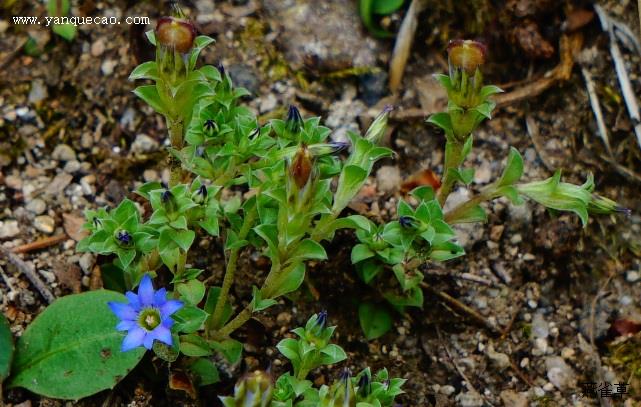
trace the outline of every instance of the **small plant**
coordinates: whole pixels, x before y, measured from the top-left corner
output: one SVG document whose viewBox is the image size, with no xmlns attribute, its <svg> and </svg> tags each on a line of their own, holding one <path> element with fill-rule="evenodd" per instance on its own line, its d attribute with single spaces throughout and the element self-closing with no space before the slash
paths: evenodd
<svg viewBox="0 0 641 407">
<path fill-rule="evenodd" d="M 504 171 L 499 179 L 485 187 L 476 195 L 445 213 L 442 208 L 456 184 L 470 185 L 474 177 L 474 169 L 462 166 L 473 147 L 473 132 L 483 121 L 490 118 L 495 105 L 490 96 L 503 91 L 497 87 L 484 84 L 480 68 L 486 59 L 486 47 L 477 41 L 452 41 L 448 48 L 450 75 L 436 75 L 437 79 L 447 92 L 449 101 L 447 111 L 431 115 L 427 121 L 443 130 L 445 137 L 445 159 L 441 187 L 436 191 L 430 187 L 420 187 L 412 191 L 408 200 L 400 200 L 397 209 L 397 219 L 382 225 L 371 222 L 356 232 L 360 243 L 352 248 L 351 257 L 360 278 L 366 283 L 373 284 L 375 280 L 384 281 L 383 298 L 397 310 L 401 311 L 406 307 L 422 307 L 423 294 L 420 284 L 423 278 L 422 268 L 431 261 L 446 261 L 464 255 L 464 249 L 457 244 L 451 224 L 484 222 L 488 217 L 480 204 L 503 196 L 514 204 L 521 205 L 527 198 L 539 203 L 553 211 L 570 211 L 578 215 L 583 225 L 587 225 L 589 213 L 603 214 L 628 211 L 611 200 L 593 193 L 594 187 L 593 176 L 589 174 L 585 183 L 579 186 L 561 181 L 560 170 L 547 180 L 519 183 L 523 170 L 523 161 L 519 152 L 511 147 Z M 390 311 L 380 304 L 366 302 L 360 305 L 366 312 L 359 312 L 362 327 L 369 338 L 380 336 L 392 327 Z M 383 270 L 391 270 L 397 285 L 391 286 Z"/>
<path fill-rule="evenodd" d="M 293 330 L 299 339 L 290 338 L 282 340 L 277 346 L 280 352 L 291 361 L 293 374 L 288 372 L 280 376 L 274 383 L 270 374 L 259 370 L 245 375 L 235 386 L 234 396 L 220 397 L 226 407 L 238 407 L 242 406 L 263 407 L 338 407 L 346 406 L 365 407 L 384 407 L 393 406 L 395 397 L 403 393 L 401 389 L 406 380 L 398 378 L 390 379 L 386 369 L 382 369 L 373 376 L 370 369 L 366 368 L 353 378 L 349 370 L 345 369 L 338 380 L 329 386 L 323 385 L 319 388 L 314 388 L 312 382 L 306 379 L 310 371 L 323 365 L 338 363 L 347 358 L 345 353 L 338 345 L 328 343 L 336 327 L 327 327 L 327 312 L 322 312 L 311 317 L 304 328 L 297 328 Z"/>
</svg>

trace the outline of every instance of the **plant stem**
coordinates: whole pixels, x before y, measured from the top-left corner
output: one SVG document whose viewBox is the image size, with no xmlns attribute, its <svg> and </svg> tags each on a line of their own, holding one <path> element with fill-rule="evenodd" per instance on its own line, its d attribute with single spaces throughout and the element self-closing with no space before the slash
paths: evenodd
<svg viewBox="0 0 641 407">
<path fill-rule="evenodd" d="M 221 321 L 222 315 L 227 299 L 230 290 L 234 280 L 234 277 L 237 266 L 237 262 L 240 248 L 233 248 L 231 250 L 224 277 L 222 286 L 212 317 L 211 327 L 218 327 Z M 252 227 L 257 214 L 257 207 L 254 205 L 250 211 L 246 215 L 242 226 L 238 236 L 239 240 L 245 239 Z"/>
<path fill-rule="evenodd" d="M 478 194 L 467 200 L 446 213 L 445 212 L 444 218 L 445 222 L 449 224 L 456 224 L 459 219 L 470 209 L 482 202 L 490 200 L 495 198 L 495 190 L 494 185 L 490 185 L 485 188 Z"/>
<path fill-rule="evenodd" d="M 309 373 L 310 369 L 306 367 L 301 367 L 301 369 L 296 376 L 297 379 L 301 380 L 305 380 L 305 379 Z"/>
<path fill-rule="evenodd" d="M 237 329 L 243 325 L 250 319 L 252 312 L 248 304 L 248 306 L 244 308 L 241 312 L 218 331 L 216 336 L 222 338 L 226 338 Z"/>
<path fill-rule="evenodd" d="M 167 125 L 172 148 L 179 150 L 183 147 L 183 124 L 181 120 L 172 120 L 167 117 Z M 180 183 L 183 177 L 183 173 L 180 161 L 174 157 L 170 155 L 170 172 L 171 170 L 169 186 L 172 187 Z"/>
<path fill-rule="evenodd" d="M 448 141 L 446 143 L 446 150 L 444 168 L 444 180 L 438 192 L 437 196 L 440 206 L 443 207 L 454 185 L 456 178 L 452 170 L 457 169 L 462 163 L 464 157 L 462 155 L 463 145 L 457 141 Z M 450 150 L 450 154 L 447 153 L 448 147 Z"/>
</svg>

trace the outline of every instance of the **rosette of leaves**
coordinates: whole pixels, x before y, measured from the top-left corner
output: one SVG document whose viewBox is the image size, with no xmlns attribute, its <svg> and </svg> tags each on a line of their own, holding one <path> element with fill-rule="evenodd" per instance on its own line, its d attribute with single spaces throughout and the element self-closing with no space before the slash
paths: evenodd
<svg viewBox="0 0 641 407">
<path fill-rule="evenodd" d="M 334 332 L 336 326 L 327 326 L 327 314 L 323 312 L 312 316 L 308 321 L 304 328 L 300 327 L 291 331 L 296 334 L 298 338 L 290 338 L 284 339 L 278 343 L 277 347 L 280 352 L 291 361 L 294 372 L 294 376 L 299 380 L 304 380 L 310 371 L 320 366 L 332 364 L 345 360 L 347 356 L 341 347 L 329 342 Z"/>
</svg>

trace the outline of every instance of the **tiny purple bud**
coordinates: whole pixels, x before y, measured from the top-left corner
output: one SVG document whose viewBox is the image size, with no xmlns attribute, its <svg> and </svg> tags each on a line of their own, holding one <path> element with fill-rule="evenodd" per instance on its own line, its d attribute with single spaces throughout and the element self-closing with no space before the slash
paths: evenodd
<svg viewBox="0 0 641 407">
<path fill-rule="evenodd" d="M 125 230 L 121 229 L 116 232 L 116 236 L 115 236 L 117 241 L 121 246 L 126 247 L 130 246 L 133 242 L 133 238 L 129 232 Z"/>
<path fill-rule="evenodd" d="M 402 216 L 400 217 L 399 218 L 399 224 L 404 228 L 412 228 L 416 227 L 416 222 L 414 218 L 410 216 Z"/>
<path fill-rule="evenodd" d="M 205 152 L 205 146 L 201 145 L 196 148 L 195 155 L 198 157 L 203 157 Z"/>
<path fill-rule="evenodd" d="M 286 119 L 286 127 L 291 133 L 296 134 L 299 132 L 303 125 L 303 120 L 299 110 L 296 106 L 290 104 L 288 111 Z"/>
<path fill-rule="evenodd" d="M 212 119 L 207 119 L 204 124 L 203 126 L 205 130 L 209 132 L 213 132 L 215 128 L 216 130 L 217 128 L 217 126 L 214 120 Z"/>
<path fill-rule="evenodd" d="M 318 315 L 317 319 L 315 323 L 315 327 L 317 327 L 319 331 L 320 331 L 324 330 L 327 324 L 327 319 L 328 315 L 327 310 L 322 310 Z"/>
<path fill-rule="evenodd" d="M 173 195 L 170 190 L 166 189 L 161 193 L 161 200 L 163 203 L 167 203 L 172 199 Z"/>
<path fill-rule="evenodd" d="M 217 66 L 218 71 L 219 71 L 222 78 L 224 79 L 226 74 L 226 71 L 223 63 L 221 61 Z"/>
<path fill-rule="evenodd" d="M 366 398 L 371 392 L 371 380 L 369 374 L 366 372 L 361 375 L 357 385 L 358 387 L 358 395 L 363 398 Z"/>
</svg>

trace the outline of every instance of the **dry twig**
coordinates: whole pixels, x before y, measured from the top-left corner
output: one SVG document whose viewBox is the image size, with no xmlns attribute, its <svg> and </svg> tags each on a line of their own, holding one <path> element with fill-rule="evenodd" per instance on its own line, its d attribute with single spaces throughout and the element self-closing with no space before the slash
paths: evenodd
<svg viewBox="0 0 641 407">
<path fill-rule="evenodd" d="M 585 81 L 590 103 L 596 119 L 598 132 L 606 148 L 607 153 L 612 157 L 612 150 L 610 145 L 608 132 L 605 123 L 603 114 L 595 87 L 594 82 L 590 73 L 586 68 L 582 67 L 581 70 Z"/>
<path fill-rule="evenodd" d="M 389 85 L 390 89 L 393 93 L 397 90 L 401 83 L 406 64 L 410 54 L 411 48 L 416 30 L 418 21 L 418 15 L 427 5 L 427 0 L 413 0 L 410 6 L 399 30 L 393 52 L 389 70 Z"/>
<path fill-rule="evenodd" d="M 12 251 L 15 253 L 29 253 L 27 252 L 38 250 L 52 246 L 64 241 L 69 237 L 65 234 L 58 235 L 44 238 L 16 247 Z"/>
<path fill-rule="evenodd" d="M 32 267 L 21 259 L 13 252 L 0 244 L 0 252 L 8 261 L 16 266 L 21 273 L 25 275 L 47 302 L 51 303 L 55 300 L 55 296 L 51 292 Z"/>
</svg>

